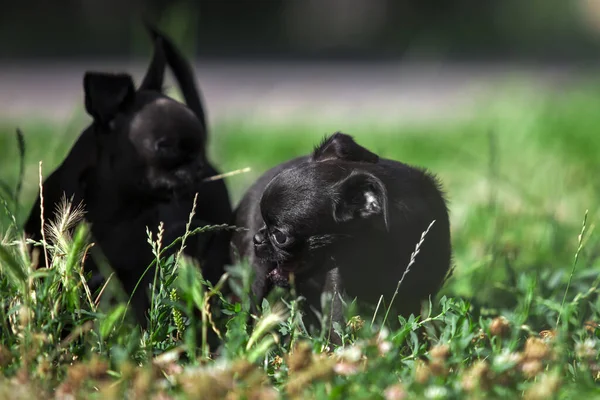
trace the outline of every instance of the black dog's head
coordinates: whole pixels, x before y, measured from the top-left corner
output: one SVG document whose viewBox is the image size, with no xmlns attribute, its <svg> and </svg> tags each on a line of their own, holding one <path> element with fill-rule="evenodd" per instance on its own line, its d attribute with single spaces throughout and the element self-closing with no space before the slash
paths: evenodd
<svg viewBox="0 0 600 400">
<path fill-rule="evenodd" d="M 99 168 L 106 174 L 110 174 L 122 189 L 129 192 L 133 191 L 152 196 L 165 196 L 191 185 L 199 178 L 204 162 L 204 148 L 202 139 L 205 134 L 205 129 L 193 111 L 186 106 L 156 91 L 147 89 L 135 90 L 131 76 L 123 74 L 88 73 L 84 76 L 84 83 L 86 110 L 94 119 L 94 128 L 99 145 Z"/>
<path fill-rule="evenodd" d="M 292 272 L 299 276 L 308 272 L 331 256 L 335 256 L 337 246 L 358 235 L 365 234 L 365 229 L 387 230 L 388 221 L 387 188 L 377 176 L 357 167 L 361 163 L 377 163 L 379 157 L 355 143 L 350 136 L 337 132 L 321 144 L 306 162 L 281 172 L 267 185 L 260 203 L 264 225 L 254 237 L 254 245 L 257 258 L 276 266 L 268 275 L 275 284 L 283 285 L 287 284 L 287 275 Z"/>
<path fill-rule="evenodd" d="M 86 111 L 94 120 L 92 127 L 98 144 L 98 173 L 104 178 L 110 177 L 119 189 L 125 193 L 134 193 L 146 197 L 168 198 L 175 193 L 188 190 L 201 180 L 203 168 L 206 162 L 205 153 L 206 131 L 204 111 L 192 68 L 171 42 L 153 27 L 148 25 L 150 33 L 154 40 L 154 56 L 143 82 L 136 91 L 131 75 L 87 72 L 83 81 Z M 183 93 L 187 106 L 170 98 L 162 93 L 165 68 L 167 64 L 171 67 Z"/>
</svg>

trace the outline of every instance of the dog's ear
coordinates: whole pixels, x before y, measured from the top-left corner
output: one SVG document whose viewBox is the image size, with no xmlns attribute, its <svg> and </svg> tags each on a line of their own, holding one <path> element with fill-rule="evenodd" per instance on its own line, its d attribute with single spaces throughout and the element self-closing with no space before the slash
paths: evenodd
<svg viewBox="0 0 600 400">
<path fill-rule="evenodd" d="M 351 136 L 340 132 L 338 132 L 325 139 L 320 145 L 316 147 L 311 157 L 311 161 L 322 161 L 336 159 L 350 161 L 376 163 L 378 162 L 379 157 L 365 148 L 357 144 Z"/>
<path fill-rule="evenodd" d="M 132 102 L 135 91 L 133 80 L 129 74 L 113 74 L 93 72 L 86 72 L 83 82 L 85 97 L 85 108 L 89 115 L 93 117 L 96 122 L 105 125 L 109 123 L 116 115 L 120 111 L 127 107 Z"/>
<path fill-rule="evenodd" d="M 166 59 L 163 46 L 163 41 L 161 37 L 154 37 L 154 52 L 152 60 L 140 87 L 139 90 L 148 90 L 162 92 L 164 79 L 164 75 L 166 67 Z"/>
<path fill-rule="evenodd" d="M 365 172 L 356 172 L 351 174 L 337 185 L 336 191 L 337 197 L 334 203 L 334 218 L 336 222 L 344 222 L 359 218 L 365 219 L 375 216 L 382 216 L 386 229 L 389 229 L 388 214 L 388 204 L 387 191 L 382 181 L 373 174 Z"/>
</svg>

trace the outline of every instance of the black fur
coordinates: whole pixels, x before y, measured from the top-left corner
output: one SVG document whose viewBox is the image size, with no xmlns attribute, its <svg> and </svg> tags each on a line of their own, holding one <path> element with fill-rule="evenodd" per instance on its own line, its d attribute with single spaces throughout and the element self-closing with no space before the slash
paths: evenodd
<svg viewBox="0 0 600 400">
<path fill-rule="evenodd" d="M 184 233 L 193 202 L 194 194 L 199 193 L 192 229 L 199 226 L 231 223 L 232 213 L 227 188 L 222 180 L 203 182 L 204 178 L 219 174 L 207 159 L 205 146 L 207 134 L 205 117 L 192 68 L 171 42 L 154 28 L 148 26 L 154 41 L 154 57 L 140 87 L 137 91 L 130 75 L 87 72 L 84 78 L 85 106 L 94 121 L 80 136 L 63 162 L 44 182 L 45 220 L 53 219 L 53 210 L 63 195 L 85 205 L 86 217 L 90 224 L 96 252 L 101 251 L 121 281 L 127 293 L 131 294 L 140 276 L 153 259 L 150 247 L 146 239 L 146 226 L 155 232 L 161 220 L 165 225 L 165 245 Z M 200 262 L 205 278 L 215 283 L 219 279 L 228 260 L 229 233 L 224 232 L 197 235 L 189 239 L 186 253 Z M 187 107 L 161 93 L 166 65 L 173 70 L 185 99 Z M 154 274 L 149 272 L 133 298 L 134 309 L 141 324 L 146 325 L 145 312 L 148 307 L 147 286 Z M 40 199 L 38 195 L 25 226 L 25 234 L 35 240 L 41 240 Z M 86 269 L 94 271 L 93 283 L 99 284 L 95 262 L 101 254 L 95 253 L 86 263 Z"/>
<path fill-rule="evenodd" d="M 395 302 L 395 310 L 402 315 L 419 312 L 421 301 L 437 293 L 450 266 L 451 248 L 448 212 L 439 183 L 429 172 L 396 161 L 383 159 L 355 143 L 352 137 L 337 132 L 315 149 L 312 155 L 295 159 L 269 170 L 249 189 L 236 211 L 236 225 L 250 229 L 235 233 L 232 240 L 232 253 L 248 259 L 255 270 L 256 276 L 253 286 L 253 293 L 259 303 L 274 285 L 287 286 L 290 271 L 294 273 L 298 294 L 305 296 L 310 306 L 320 309 L 321 293 L 333 290 L 357 298 L 361 302 L 376 305 L 381 294 L 389 302 L 419 240 L 431 222 L 435 221 L 401 287 Z M 332 321 L 343 322 L 341 303 L 338 296 L 333 296 Z M 336 334 L 332 334 L 332 341 L 340 341 Z"/>
</svg>

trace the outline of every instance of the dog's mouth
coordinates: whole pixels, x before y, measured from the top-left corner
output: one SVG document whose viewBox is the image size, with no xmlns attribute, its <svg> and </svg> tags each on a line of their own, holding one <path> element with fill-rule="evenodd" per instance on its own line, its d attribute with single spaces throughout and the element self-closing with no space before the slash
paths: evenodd
<svg viewBox="0 0 600 400">
<path fill-rule="evenodd" d="M 203 176 L 203 172 L 192 166 L 187 165 L 173 170 L 153 170 L 149 172 L 146 178 L 148 185 L 151 189 L 152 194 L 158 198 L 169 199 L 175 196 L 179 196 L 191 193 L 197 189 L 197 185 L 202 182 Z"/>
<path fill-rule="evenodd" d="M 289 280 L 290 278 L 290 272 L 283 269 L 279 267 L 276 267 L 267 274 L 267 279 L 271 282 L 276 286 L 282 287 L 286 288 L 290 286 Z"/>
<path fill-rule="evenodd" d="M 292 273 L 296 279 L 302 279 L 305 275 L 309 274 L 312 269 L 310 263 L 300 262 L 288 262 L 286 263 L 278 263 L 267 275 L 267 279 L 271 281 L 274 285 L 282 287 L 289 287 Z"/>
</svg>

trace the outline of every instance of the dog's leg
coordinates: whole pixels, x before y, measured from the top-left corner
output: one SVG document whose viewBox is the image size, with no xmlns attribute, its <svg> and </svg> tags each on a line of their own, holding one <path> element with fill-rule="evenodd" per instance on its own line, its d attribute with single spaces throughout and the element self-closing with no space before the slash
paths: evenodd
<svg viewBox="0 0 600 400">
<path fill-rule="evenodd" d="M 336 267 L 327 272 L 323 289 L 323 293 L 329 293 L 331 296 L 330 304 L 328 312 L 329 322 L 329 329 L 328 336 L 331 343 L 338 345 L 342 344 L 341 338 L 335 331 L 333 325 L 337 322 L 342 329 L 344 325 L 343 303 L 342 302 L 341 297 L 343 293 L 343 288 L 339 269 Z"/>
<path fill-rule="evenodd" d="M 267 276 L 270 269 L 269 266 L 259 262 L 255 260 L 251 260 L 251 263 L 254 267 L 254 277 L 251 288 L 252 293 L 251 312 L 257 314 L 259 308 L 262 304 L 263 299 L 264 299 L 273 287 Z"/>
</svg>

